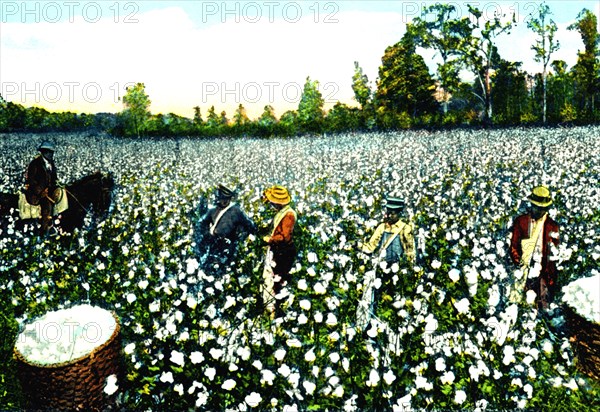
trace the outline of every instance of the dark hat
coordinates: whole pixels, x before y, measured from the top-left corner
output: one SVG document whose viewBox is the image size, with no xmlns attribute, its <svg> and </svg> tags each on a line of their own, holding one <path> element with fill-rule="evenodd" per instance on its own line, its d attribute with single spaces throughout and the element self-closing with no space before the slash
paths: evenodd
<svg viewBox="0 0 600 412">
<path fill-rule="evenodd" d="M 531 194 L 527 197 L 532 204 L 543 208 L 548 207 L 552 204 L 552 200 L 551 195 L 549 189 L 544 186 L 538 186 L 533 188 Z"/>
<path fill-rule="evenodd" d="M 386 208 L 391 211 L 399 211 L 405 208 L 405 203 L 402 199 L 394 197 L 387 197 L 386 200 Z"/>
<path fill-rule="evenodd" d="M 41 143 L 42 144 L 38 147 L 38 151 L 43 151 L 43 150 L 55 152 L 55 148 L 54 146 L 51 142 L 47 141 L 45 141 Z"/>
<path fill-rule="evenodd" d="M 217 187 L 217 192 L 216 194 L 218 198 L 223 199 L 231 199 L 234 195 L 235 193 L 230 189 L 221 184 Z"/>
</svg>

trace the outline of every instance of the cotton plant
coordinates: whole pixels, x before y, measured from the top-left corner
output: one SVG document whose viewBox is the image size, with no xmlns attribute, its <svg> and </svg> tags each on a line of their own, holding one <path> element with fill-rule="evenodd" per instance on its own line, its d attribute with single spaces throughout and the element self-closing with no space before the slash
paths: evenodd
<svg viewBox="0 0 600 412">
<path fill-rule="evenodd" d="M 221 410 L 305 410 L 311 408 L 353 411 L 375 406 L 389 411 L 438 407 L 481 410 L 555 406 L 559 397 L 580 404 L 597 390 L 575 371 L 569 339 L 553 337 L 526 295 L 515 305 L 506 302 L 514 271 L 507 254 L 511 220 L 524 209 L 530 184 L 541 179 L 556 191 L 552 215 L 564 228 L 556 255 L 561 286 L 593 272 L 599 256 L 598 212 L 589 205 L 598 203 L 597 128 L 576 128 L 563 131 L 510 130 L 510 140 L 504 131 L 411 132 L 281 140 L 169 140 L 152 142 L 81 136 L 55 137 L 67 150 L 57 154 L 62 180 L 71 181 L 95 169 L 110 170 L 117 181 L 110 215 L 102 222 L 87 219 L 85 229 L 56 242 L 23 235 L 11 221 L 0 235 L 0 289 L 8 291 L 0 301 L 3 312 L 23 322 L 51 310 L 86 300 L 114 310 L 120 319 L 126 369 L 124 379 L 107 381 L 106 389 L 117 396 L 121 405 L 130 409 L 156 409 L 168 403 L 176 409 Z M 215 186 L 224 182 L 238 191 L 237 202 L 260 227 L 268 229 L 273 213 L 260 199 L 263 188 L 279 182 L 290 189 L 299 218 L 295 235 L 300 250 L 291 280 L 280 295 L 285 316 L 270 320 L 259 301 L 264 248 L 252 237 L 239 244 L 236 262 L 219 276 L 201 269 L 195 246 L 194 220 L 199 217 L 199 203 L 210 201 Z M 366 240 L 381 219 L 382 201 L 388 192 L 405 199 L 419 242 L 419 261 L 382 268 L 354 249 L 354 242 Z M 365 331 L 357 329 L 355 315 L 365 273 L 376 270 L 381 298 Z M 9 151 L 26 165 L 28 154 L 24 140 L 14 138 Z M 0 191 L 14 191 L 20 182 L 0 183 Z M 553 157 L 540 158 L 540 142 Z"/>
</svg>

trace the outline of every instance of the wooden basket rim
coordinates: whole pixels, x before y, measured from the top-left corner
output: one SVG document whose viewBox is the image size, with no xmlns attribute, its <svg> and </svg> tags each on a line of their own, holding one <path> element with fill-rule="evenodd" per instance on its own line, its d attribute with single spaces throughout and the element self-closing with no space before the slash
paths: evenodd
<svg viewBox="0 0 600 412">
<path fill-rule="evenodd" d="M 46 369 L 57 369 L 76 364 L 88 358 L 94 358 L 97 353 L 104 349 L 114 341 L 120 332 L 120 326 L 118 317 L 114 311 L 109 311 L 115 320 L 116 327 L 108 340 L 101 345 L 95 348 L 89 353 L 78 358 L 60 363 L 47 365 L 29 361 L 25 357 L 17 348 L 15 343 L 13 348 L 13 352 L 17 360 L 29 366 Z"/>
<path fill-rule="evenodd" d="M 568 309 L 571 313 L 579 318 L 584 322 L 587 323 L 600 330 L 600 323 L 597 323 L 588 319 L 577 312 L 577 309 L 565 302 L 563 302 L 563 306 Z"/>
</svg>

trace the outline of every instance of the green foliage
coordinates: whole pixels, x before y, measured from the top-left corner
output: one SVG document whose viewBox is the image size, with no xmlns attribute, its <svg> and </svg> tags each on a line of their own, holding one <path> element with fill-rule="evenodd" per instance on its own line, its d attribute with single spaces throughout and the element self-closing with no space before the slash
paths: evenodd
<svg viewBox="0 0 600 412">
<path fill-rule="evenodd" d="M 146 130 L 148 126 L 148 121 L 150 117 L 150 113 L 149 109 L 151 102 L 145 91 L 145 85 L 142 83 L 136 83 L 135 85 L 127 88 L 126 93 L 123 97 L 124 109 L 121 114 L 124 124 L 124 130 L 126 135 L 140 137 Z"/>
<path fill-rule="evenodd" d="M 382 59 L 382 64 L 379 69 L 379 76 L 375 98 L 377 110 L 378 122 L 384 127 L 395 124 L 406 124 L 402 121 L 394 120 L 396 116 L 404 117 L 403 113 L 414 118 L 429 113 L 434 113 L 438 108 L 433 96 L 435 85 L 433 80 L 422 57 L 416 53 L 416 47 L 414 33 L 409 29 L 401 41 L 394 45 L 387 48 Z"/>
<path fill-rule="evenodd" d="M 299 126 L 302 131 L 310 133 L 319 133 L 323 130 L 324 114 L 323 108 L 324 104 L 324 100 L 320 91 L 319 90 L 319 81 L 311 81 L 310 77 L 307 77 L 299 104 L 297 121 Z"/>
<path fill-rule="evenodd" d="M 598 74 L 598 69 L 600 65 L 598 61 L 600 36 L 598 32 L 596 14 L 584 8 L 579 14 L 576 22 L 569 26 L 569 30 L 577 30 L 580 34 L 584 44 L 584 51 L 578 53 L 578 58 L 577 63 L 573 69 L 573 74 L 575 85 L 576 106 L 579 114 L 578 117 L 582 119 L 591 120 L 596 109 L 596 103 L 598 99 L 597 93 L 600 80 Z"/>
<path fill-rule="evenodd" d="M 326 130 L 327 130 L 333 133 L 337 133 L 360 130 L 362 126 L 362 121 L 361 110 L 357 108 L 351 108 L 344 104 L 337 102 L 327 115 L 326 120 Z"/>
<path fill-rule="evenodd" d="M 527 26 L 539 37 L 531 48 L 535 53 L 534 57 L 537 62 L 541 62 L 543 67 L 542 76 L 543 100 L 542 104 L 543 110 L 542 117 L 543 123 L 547 123 L 547 68 L 552 54 L 559 49 L 560 45 L 558 41 L 554 37 L 557 30 L 557 24 L 551 19 L 547 21 L 548 16 L 551 14 L 549 6 L 544 3 L 538 6 L 537 15 L 528 20 Z"/>
<path fill-rule="evenodd" d="M 354 73 L 352 79 L 352 87 L 354 94 L 354 98 L 359 104 L 362 110 L 365 110 L 371 101 L 372 93 L 367 75 L 363 73 L 363 69 L 359 65 L 359 63 L 355 61 L 354 64 Z"/>
<path fill-rule="evenodd" d="M 455 5 L 438 3 L 423 9 L 421 16 L 414 19 L 413 24 L 420 45 L 426 48 L 430 48 L 439 53 L 442 60 L 437 69 L 437 75 L 443 97 L 442 101 L 445 114 L 447 113 L 449 101 L 460 85 L 459 72 L 461 67 L 460 52 L 463 43 L 470 33 L 467 18 L 453 18 L 456 11 Z"/>
</svg>

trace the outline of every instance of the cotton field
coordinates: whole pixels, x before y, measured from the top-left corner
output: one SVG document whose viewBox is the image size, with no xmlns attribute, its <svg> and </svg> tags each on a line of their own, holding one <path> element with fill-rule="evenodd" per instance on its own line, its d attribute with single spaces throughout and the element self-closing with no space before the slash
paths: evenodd
<svg viewBox="0 0 600 412">
<path fill-rule="evenodd" d="M 555 199 L 550 213 L 561 229 L 558 251 L 559 286 L 599 275 L 600 245 L 600 128 L 528 129 L 364 134 L 272 140 L 116 139 L 106 136 L 66 135 L 0 135 L 3 157 L 0 192 L 16 192 L 23 184 L 24 171 L 42 139 L 54 141 L 59 180 L 65 184 L 97 170 L 113 173 L 116 184 L 110 214 L 104 221 L 88 215 L 83 231 L 42 240 L 7 218 L 0 227 L 0 308 L 3 324 L 13 335 L 3 343 L 0 369 L 8 378 L 0 381 L 0 409 L 19 408 L 23 403 L 18 383 L 13 379 L 11 351 L 20 328 L 45 313 L 79 304 L 92 304 L 115 312 L 122 328 L 124 372 L 106 383 L 117 407 L 134 410 L 345 410 L 489 410 L 527 408 L 600 409 L 600 383 L 578 372 L 562 310 L 562 292 L 547 314 L 538 313 L 526 295 L 519 304 L 508 302 L 516 271 L 508 255 L 511 222 L 527 205 L 526 197 L 534 185 L 548 185 Z M 299 218 L 295 232 L 299 255 L 290 282 L 281 294 L 285 316 L 271 319 L 259 303 L 264 248 L 254 235 L 239 245 L 236 262 L 221 275 L 201 271 L 194 227 L 219 182 L 237 190 L 237 203 L 260 228 L 267 228 L 274 213 L 260 201 L 263 189 L 277 183 L 288 187 Z M 417 265 L 380 266 L 356 248 L 356 242 L 368 239 L 381 218 L 386 194 L 406 199 L 406 218 L 413 223 L 417 249 Z M 355 314 L 366 274 L 374 270 L 380 290 L 376 313 L 364 330 L 357 327 Z M 567 293 L 569 303 L 589 320 L 596 320 L 600 285 L 586 284 L 586 294 L 571 286 Z"/>
</svg>

